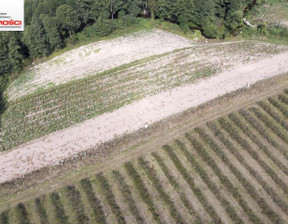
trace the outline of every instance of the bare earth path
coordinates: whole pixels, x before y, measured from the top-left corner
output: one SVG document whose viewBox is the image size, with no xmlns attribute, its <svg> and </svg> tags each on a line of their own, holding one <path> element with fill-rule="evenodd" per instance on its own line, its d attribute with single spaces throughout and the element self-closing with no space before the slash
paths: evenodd
<svg viewBox="0 0 288 224">
<path fill-rule="evenodd" d="M 241 67 L 235 68 L 208 79 L 203 79 L 193 84 L 173 89 L 126 106 L 110 113 L 104 114 L 93 119 L 88 120 L 71 128 L 54 133 L 16 148 L 10 151 L 0 153 L 0 183 L 7 181 L 33 171 L 47 165 L 52 165 L 72 155 L 88 149 L 126 133 L 130 133 L 138 129 L 142 128 L 146 125 L 158 121 L 174 114 L 196 106 L 230 92 L 265 79 L 281 74 L 288 73 L 288 52 L 286 52 L 258 62 Z"/>
</svg>

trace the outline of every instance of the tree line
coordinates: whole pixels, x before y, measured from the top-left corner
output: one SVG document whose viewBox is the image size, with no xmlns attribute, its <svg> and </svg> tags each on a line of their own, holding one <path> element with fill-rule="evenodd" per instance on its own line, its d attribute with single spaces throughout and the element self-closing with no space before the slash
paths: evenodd
<svg viewBox="0 0 288 224">
<path fill-rule="evenodd" d="M 104 36 L 108 35 L 120 26 L 126 26 L 131 24 L 136 21 L 135 17 L 148 17 L 177 23 L 183 30 L 196 29 L 200 30 L 205 37 L 212 38 L 224 38 L 231 35 L 236 35 L 243 24 L 243 16 L 246 10 L 252 7 L 257 3 L 256 0 L 152 0 L 25 0 L 25 32 L 0 32 L 0 92 L 4 89 L 10 74 L 19 72 L 24 67 L 35 59 L 47 56 L 56 50 L 63 48 L 69 43 L 73 43 L 77 42 L 77 34 L 82 33 L 87 36 Z"/>
</svg>

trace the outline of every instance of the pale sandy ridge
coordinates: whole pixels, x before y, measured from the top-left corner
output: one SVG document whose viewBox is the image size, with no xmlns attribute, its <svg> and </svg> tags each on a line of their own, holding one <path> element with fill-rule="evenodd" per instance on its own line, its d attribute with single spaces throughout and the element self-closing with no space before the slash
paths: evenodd
<svg viewBox="0 0 288 224">
<path fill-rule="evenodd" d="M 109 113 L 104 114 L 75 126 L 58 132 L 53 133 L 47 136 L 18 147 L 11 151 L 0 153 L 0 183 L 7 181 L 38 169 L 45 166 L 53 165 L 66 158 L 110 140 L 118 136 L 138 130 L 146 125 L 163 119 L 192 107 L 195 107 L 208 101 L 230 92 L 253 84 L 259 81 L 281 74 L 288 73 L 288 52 L 286 52 L 242 67 L 238 67 L 210 78 L 200 80 L 193 84 L 173 89 L 131 104 Z"/>
<path fill-rule="evenodd" d="M 172 33 L 157 29 L 154 29 L 150 31 L 139 32 L 110 40 L 106 40 L 93 43 L 71 50 L 48 61 L 32 67 L 29 72 L 33 73 L 35 77 L 32 77 L 18 86 L 13 83 L 9 86 L 7 91 L 10 101 L 26 94 L 32 93 L 39 88 L 47 88 L 52 85 L 58 85 L 73 80 L 85 77 L 99 73 L 133 61 L 138 60 L 154 55 L 162 54 L 174 50 L 193 46 L 194 42 L 181 36 Z"/>
</svg>

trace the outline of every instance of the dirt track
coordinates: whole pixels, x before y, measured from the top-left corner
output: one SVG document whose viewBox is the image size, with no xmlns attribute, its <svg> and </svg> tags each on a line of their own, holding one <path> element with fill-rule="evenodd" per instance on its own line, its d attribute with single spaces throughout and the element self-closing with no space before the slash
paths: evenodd
<svg viewBox="0 0 288 224">
<path fill-rule="evenodd" d="M 7 181 L 33 171 L 47 165 L 52 165 L 70 156 L 79 152 L 84 151 L 97 145 L 110 140 L 117 136 L 132 132 L 149 124 L 160 120 L 174 114 L 196 106 L 232 91 L 248 86 L 258 81 L 288 72 L 288 52 L 286 52 L 258 62 L 241 67 L 235 68 L 208 79 L 201 80 L 194 84 L 173 89 L 126 106 L 113 112 L 102 115 L 65 130 L 54 133 L 14 149 L 0 154 L 0 183 Z"/>
</svg>

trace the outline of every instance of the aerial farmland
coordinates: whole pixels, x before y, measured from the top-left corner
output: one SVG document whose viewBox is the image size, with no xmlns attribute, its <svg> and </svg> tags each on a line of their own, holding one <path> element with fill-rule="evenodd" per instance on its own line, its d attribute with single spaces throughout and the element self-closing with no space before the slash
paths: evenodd
<svg viewBox="0 0 288 224">
<path fill-rule="evenodd" d="M 149 1 L 145 4 L 136 3 L 124 10 L 125 4 L 109 1 L 109 10 L 91 0 L 55 2 L 49 6 L 43 0 L 25 0 L 25 15 L 33 14 L 32 19 L 26 18 L 27 24 L 23 33 L 9 32 L 0 32 L 0 42 L 3 52 L 0 56 L 1 109 L 0 136 L 0 224 L 126 223 L 288 223 L 288 33 L 285 25 L 287 5 L 281 1 L 229 1 L 228 6 L 219 0 L 205 3 L 195 0 L 183 3 L 176 1 L 173 6 L 177 9 L 165 13 L 161 1 Z M 201 13 L 211 3 L 216 12 L 207 10 L 207 16 L 218 26 L 207 25 Z M 189 21 L 183 20 L 178 11 L 186 15 L 181 5 L 192 12 Z M 281 25 L 277 26 L 273 11 L 281 8 Z M 238 11 L 233 14 L 221 17 L 224 9 L 232 10 L 238 6 Z M 71 23 L 64 18 L 69 17 L 79 19 Z M 241 16 L 240 22 L 234 16 Z M 41 20 L 35 20 L 37 14 Z"/>
</svg>

